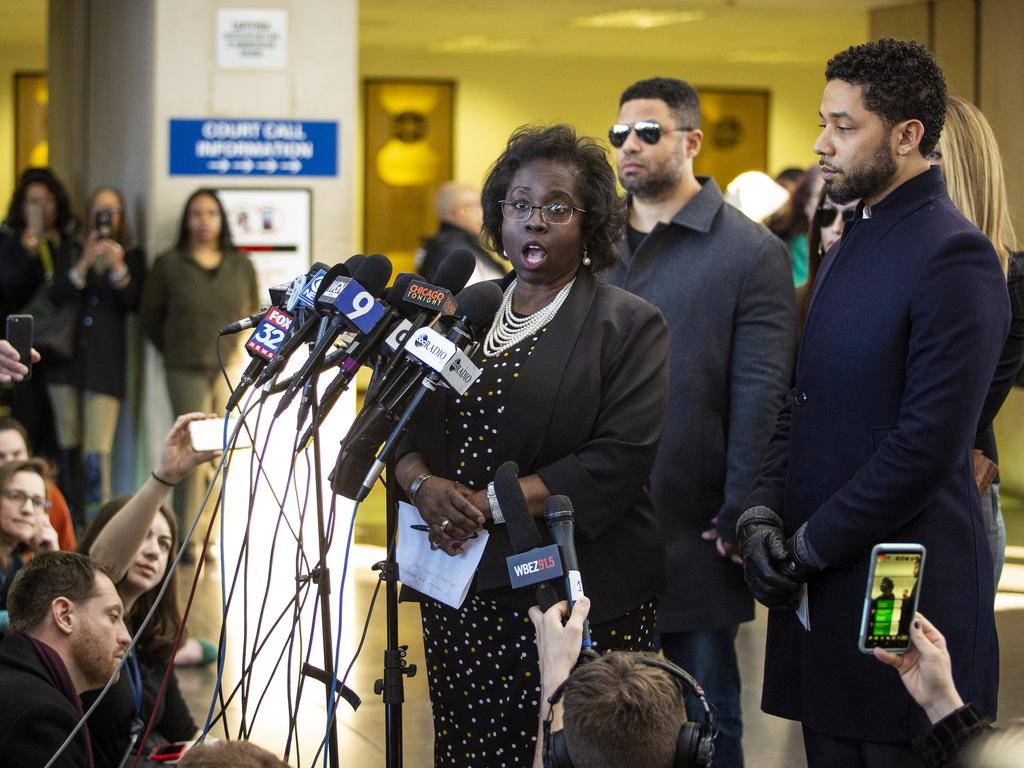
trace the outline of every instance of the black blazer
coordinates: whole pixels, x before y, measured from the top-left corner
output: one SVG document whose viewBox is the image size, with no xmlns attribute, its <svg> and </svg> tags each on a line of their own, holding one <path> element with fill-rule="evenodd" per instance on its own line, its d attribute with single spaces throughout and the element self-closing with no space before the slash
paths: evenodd
<svg viewBox="0 0 1024 768">
<path fill-rule="evenodd" d="M 598 282 L 588 270 L 581 269 L 571 292 L 526 362 L 507 399 L 494 450 L 497 462 L 516 460 L 521 475 L 538 474 L 552 493 L 569 496 L 575 508 L 576 543 L 584 588 L 592 603 L 591 620 L 598 624 L 622 615 L 658 594 L 665 582 L 663 541 L 653 514 L 648 481 L 657 450 L 667 399 L 667 328 L 658 308 L 623 290 Z M 444 396 L 439 392 L 431 396 L 418 413 L 406 445 L 423 454 L 432 473 L 451 478 L 444 426 Z M 512 552 L 506 529 L 489 524 L 491 534 L 477 574 L 476 593 L 505 589 L 504 601 L 526 606 L 534 603 L 532 593 L 511 595 L 505 559 Z M 512 273 L 499 283 L 504 288 L 514 277 Z M 539 525 L 544 539 L 550 544 L 545 525 Z"/>
<path fill-rule="evenodd" d="M 78 722 L 78 716 L 72 704 L 57 689 L 28 639 L 14 632 L 6 634 L 0 644 L 0 761 L 6 766 L 44 766 Z M 88 765 L 87 752 L 87 730 L 83 728 L 54 765 L 55 768 L 84 768 Z"/>
</svg>

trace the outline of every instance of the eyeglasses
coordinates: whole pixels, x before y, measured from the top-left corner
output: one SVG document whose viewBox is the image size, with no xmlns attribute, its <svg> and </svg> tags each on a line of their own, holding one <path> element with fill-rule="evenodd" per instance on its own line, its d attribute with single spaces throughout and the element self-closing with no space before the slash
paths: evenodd
<svg viewBox="0 0 1024 768">
<path fill-rule="evenodd" d="M 5 498 L 22 508 L 26 501 L 30 500 L 35 510 L 38 512 L 46 511 L 50 508 L 51 502 L 47 499 L 42 497 L 32 496 L 22 491 L 14 489 L 5 489 L 2 493 Z"/>
<path fill-rule="evenodd" d="M 835 207 L 827 206 L 819 206 L 816 211 L 816 217 L 818 226 L 823 227 L 828 227 L 832 226 L 836 219 L 838 214 L 841 214 L 844 224 L 853 220 L 856 213 L 856 208 L 848 208 L 841 211 Z"/>
<path fill-rule="evenodd" d="M 663 130 L 667 130 L 683 132 L 694 130 L 693 128 L 687 127 L 668 129 L 663 128 L 656 120 L 642 120 L 631 124 L 615 124 L 609 130 L 609 141 L 614 148 L 619 148 L 623 146 L 631 131 L 635 131 L 639 139 L 648 144 L 653 145 L 660 141 Z"/>
<path fill-rule="evenodd" d="M 564 203 L 551 203 L 543 206 L 533 205 L 524 200 L 500 200 L 502 214 L 507 219 L 521 222 L 530 220 L 534 210 L 540 210 L 541 219 L 547 224 L 562 225 L 571 222 L 574 210 L 585 214 L 586 211 Z"/>
</svg>

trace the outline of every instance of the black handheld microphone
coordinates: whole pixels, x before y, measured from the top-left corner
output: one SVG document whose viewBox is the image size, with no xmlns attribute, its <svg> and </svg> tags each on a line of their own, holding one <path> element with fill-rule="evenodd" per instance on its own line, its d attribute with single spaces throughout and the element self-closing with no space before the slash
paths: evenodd
<svg viewBox="0 0 1024 768">
<path fill-rule="evenodd" d="M 351 319 L 355 313 L 357 317 L 369 317 L 370 306 L 375 304 L 373 296 L 382 290 L 390 277 L 392 268 L 390 261 L 382 255 L 375 254 L 361 261 L 351 279 L 341 287 L 328 285 L 326 276 L 320 287 L 328 286 L 318 300 L 322 304 L 328 321 L 314 348 L 280 401 L 275 415 L 279 415 L 286 409 L 301 387 L 316 373 L 328 350 L 347 324 L 360 331 L 359 325 Z M 385 312 L 378 305 L 374 307 L 381 316 Z M 329 298 L 335 288 L 334 299 Z M 377 327 L 373 325 L 370 332 Z"/>
<path fill-rule="evenodd" d="M 297 324 L 294 314 L 300 296 L 311 275 L 315 275 L 322 269 L 326 269 L 326 265 L 316 261 L 306 274 L 296 277 L 288 287 L 275 287 L 270 290 L 272 305 L 254 324 L 259 326 L 246 344 L 246 349 L 253 358 L 243 373 L 238 384 L 230 396 L 226 407 L 228 411 L 233 410 L 238 404 L 247 389 L 278 353 L 280 344 L 294 331 Z M 256 315 L 220 329 L 222 336 L 234 326 L 242 326 Z"/>
<path fill-rule="evenodd" d="M 318 281 L 309 283 L 303 293 L 313 290 L 315 299 L 303 301 L 302 307 L 309 307 L 301 313 L 307 315 L 302 322 L 293 326 L 289 335 L 281 345 L 276 354 L 269 362 L 253 385 L 260 388 L 279 373 L 290 357 L 302 344 L 319 335 L 316 331 L 327 322 L 315 313 L 316 300 L 337 277 L 349 276 L 348 266 L 339 263 L 330 268 Z"/>
<path fill-rule="evenodd" d="M 577 599 L 584 595 L 583 587 L 574 540 L 574 516 L 572 502 L 566 495 L 552 495 L 545 502 L 544 517 L 550 534 L 561 550 L 564 569 L 566 594 L 571 608 Z M 582 647 L 589 648 L 592 644 L 589 629 L 589 623 L 585 621 L 583 627 Z"/>
<path fill-rule="evenodd" d="M 377 354 L 383 341 L 404 318 L 401 300 L 413 276 L 412 273 L 400 273 L 387 293 L 384 301 L 388 306 L 387 314 L 365 338 L 355 340 L 344 349 L 333 352 L 326 357 L 324 362 L 326 367 L 336 364 L 341 370 L 325 389 L 318 406 L 319 416 L 321 420 L 329 413 L 343 392 L 347 389 L 360 367 L 373 355 Z M 311 424 L 300 438 L 298 446 L 305 446 L 312 437 L 313 425 Z"/>
<path fill-rule="evenodd" d="M 270 307 L 263 307 L 247 317 L 224 326 L 218 332 L 218 336 L 231 335 L 253 327 L 265 316 Z"/>
<path fill-rule="evenodd" d="M 502 514 L 514 554 L 506 559 L 513 589 L 533 585 L 537 602 L 542 611 L 546 611 L 561 599 L 552 580 L 563 575 L 557 544 L 543 547 L 539 531 L 529 509 L 518 479 L 519 467 L 514 461 L 507 461 L 498 467 L 494 480 L 495 495 Z"/>
<path fill-rule="evenodd" d="M 412 280 L 403 298 L 404 302 L 415 305 L 419 310 L 411 320 L 405 342 L 420 328 L 440 315 L 446 313 L 446 305 L 450 311 L 454 305 L 451 296 L 461 291 L 472 275 L 476 264 L 475 258 L 467 249 L 457 249 L 448 255 L 441 263 L 435 275 L 435 282 L 431 284 L 416 279 Z M 375 374 L 366 394 L 367 399 L 372 399 L 403 357 L 400 353 L 404 346 L 392 357 L 381 371 Z M 446 314 L 455 314 L 452 310 Z"/>
<path fill-rule="evenodd" d="M 358 500 L 365 498 L 415 411 L 428 393 L 448 384 L 444 373 L 456 355 L 472 343 L 471 330 L 483 327 L 492 320 L 501 300 L 501 291 L 492 283 L 480 283 L 466 291 L 459 311 L 463 316 L 442 334 L 430 327 L 416 331 L 417 341 L 407 354 L 417 358 L 398 370 L 372 400 L 368 394 L 364 405 L 343 441 L 331 480 L 333 490 L 339 495 Z M 386 439 L 386 444 L 377 456 L 378 449 Z M 432 357 L 434 352 L 440 352 L 441 358 Z"/>
</svg>

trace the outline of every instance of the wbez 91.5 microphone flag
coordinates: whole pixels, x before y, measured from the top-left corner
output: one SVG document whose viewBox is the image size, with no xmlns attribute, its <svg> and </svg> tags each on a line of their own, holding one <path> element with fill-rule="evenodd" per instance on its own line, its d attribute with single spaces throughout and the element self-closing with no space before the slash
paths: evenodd
<svg viewBox="0 0 1024 768">
<path fill-rule="evenodd" d="M 531 515 L 518 479 L 519 467 L 514 461 L 508 461 L 499 466 L 495 474 L 494 485 L 495 496 L 503 517 L 513 553 L 506 560 L 512 589 L 533 587 L 538 606 L 545 611 L 562 599 L 557 586 L 565 574 L 558 544 L 543 545 L 538 527 Z"/>
</svg>

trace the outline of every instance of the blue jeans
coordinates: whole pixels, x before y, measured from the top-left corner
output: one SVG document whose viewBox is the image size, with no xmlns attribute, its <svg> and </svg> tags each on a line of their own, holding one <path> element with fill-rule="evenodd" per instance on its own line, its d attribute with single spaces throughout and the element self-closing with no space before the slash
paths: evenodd
<svg viewBox="0 0 1024 768">
<path fill-rule="evenodd" d="M 715 630 L 683 633 L 663 633 L 659 635 L 660 645 L 666 658 L 688 672 L 702 685 L 711 708 L 718 734 L 715 740 L 714 768 L 743 768 L 742 721 L 740 703 L 740 680 L 735 649 L 735 643 L 738 627 L 732 626 Z M 693 722 L 703 722 L 704 712 L 696 696 L 688 693 L 686 700 L 687 718 Z"/>
</svg>

